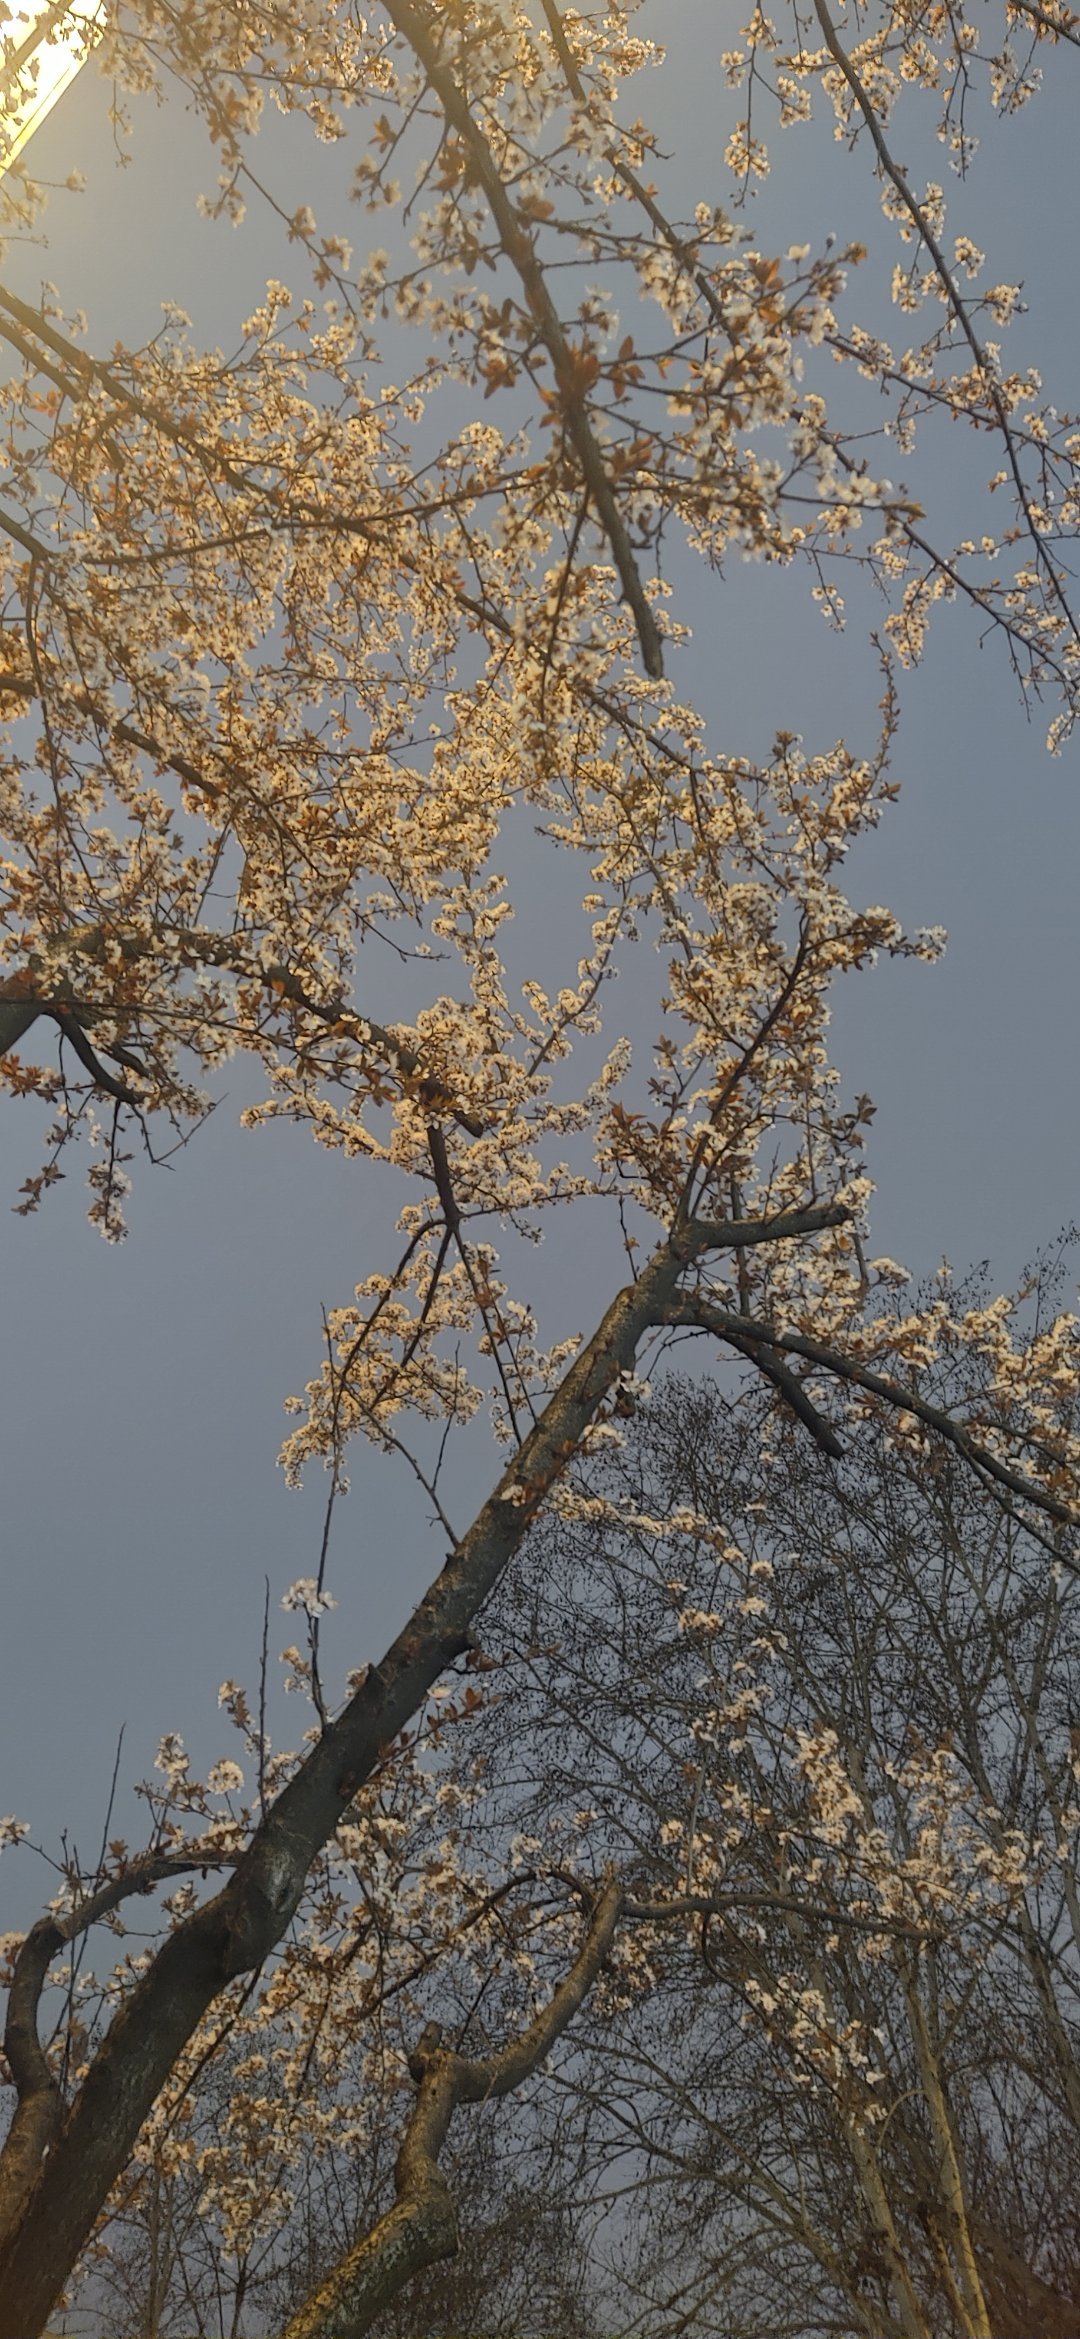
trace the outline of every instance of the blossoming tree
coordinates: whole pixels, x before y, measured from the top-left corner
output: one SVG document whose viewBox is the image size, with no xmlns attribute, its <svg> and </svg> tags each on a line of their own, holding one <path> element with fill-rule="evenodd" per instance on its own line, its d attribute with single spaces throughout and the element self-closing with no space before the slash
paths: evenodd
<svg viewBox="0 0 1080 2339">
<path fill-rule="evenodd" d="M 318 1669 L 325 1581 L 301 1587 L 315 1734 L 300 1758 L 264 1770 L 250 1812 L 211 1821 L 165 1748 L 175 1790 L 144 1855 L 110 1854 L 14 1947 L 6 2059 L 16 2101 L 0 2165 L 0 2339 L 40 2332 L 166 2090 L 195 2080 L 192 2043 L 222 1995 L 275 1960 L 328 1847 L 345 1847 L 390 1748 L 452 1664 L 481 1664 L 476 1619 L 536 1519 L 574 1496 L 572 1464 L 635 1397 L 643 1353 L 682 1326 L 705 1331 L 832 1455 L 844 1404 L 880 1407 L 938 1439 L 1058 1549 L 1076 1522 L 1072 1326 L 1040 1346 L 1006 1338 L 993 1388 L 961 1414 L 922 1399 L 912 1379 L 927 1327 L 874 1302 L 895 1271 L 866 1254 L 865 1099 L 843 1101 L 826 1043 L 832 982 L 884 952 L 935 955 L 940 940 L 845 898 L 840 863 L 888 800 L 896 669 L 916 659 L 937 602 L 964 599 L 1031 687 L 1054 694 L 1053 746 L 1076 714 L 1080 641 L 1066 586 L 1080 439 L 992 338 L 1017 305 L 1015 286 L 980 287 L 981 253 L 946 236 L 944 195 L 900 167 L 889 123 L 900 105 L 927 100 L 954 163 L 967 168 L 980 92 L 1005 115 L 1034 92 L 1036 52 L 1058 71 L 1078 37 L 1060 0 L 1009 0 L 989 51 L 974 10 L 756 13 L 724 69 L 751 94 L 724 168 L 688 220 L 666 209 L 654 141 L 625 90 L 656 59 L 647 12 L 389 0 L 370 11 L 140 3 L 109 21 L 98 52 L 122 88 L 184 86 L 219 151 L 218 210 L 271 199 L 257 165 L 266 102 L 351 150 L 358 203 L 398 226 L 396 249 L 361 254 L 303 205 L 286 222 L 311 294 L 271 284 L 226 357 L 199 349 L 176 313 L 149 347 L 95 355 L 59 304 L 0 289 L 8 479 L 2 503 L 3 902 L 0 1055 L 7 1090 L 53 1108 L 44 1162 L 27 1176 L 23 1207 L 36 1208 L 80 1134 L 90 1139 L 91 1217 L 116 1238 L 132 1144 L 154 1155 L 206 1111 L 202 1082 L 241 1050 L 267 1075 L 250 1122 L 286 1115 L 400 1193 L 400 1242 L 330 1319 L 328 1357 L 297 1404 L 287 1470 L 326 1460 L 336 1492 L 351 1439 L 409 1459 L 437 1519 L 430 1586 L 394 1643 L 331 1713 Z M 878 747 L 804 746 L 785 728 L 762 764 L 713 736 L 678 684 L 690 606 L 734 553 L 807 566 L 810 588 L 836 618 L 843 564 L 860 563 L 886 596 Z M 610 1949 L 623 1900 L 613 1878 L 599 1884 L 559 1980 L 483 2058 L 420 2042 L 396 2208 L 355 2240 L 289 2325 L 291 2339 L 360 2329 L 409 2268 L 454 2240 L 437 2157 L 454 2106 L 518 2084 L 578 2007 Z M 831 107 L 854 174 L 900 240 L 892 294 L 923 339 L 898 352 L 861 322 L 846 278 L 863 245 L 760 253 L 735 208 L 746 175 L 763 172 L 762 108 L 786 120 Z M 123 1975 L 103 2032 L 42 2042 L 40 1996 L 56 1960 L 135 1893 L 170 1887 L 159 1946 Z M 996 533 L 939 541 L 915 500 L 886 475 L 943 416 L 992 449 Z M 594 1323 L 541 1328 L 516 1279 L 524 1240 L 575 1244 L 608 1213 L 611 1293 Z M 540 967 L 517 965 L 502 852 L 529 821 L 537 885 L 578 904 L 579 930 Z M 468 1524 L 444 1508 L 441 1453 L 487 1410 L 499 1449 L 488 1494 Z M 647 1001 L 637 1055 L 610 1015 L 611 975 L 630 964 Z M 0 187 L 7 229 L 22 229 L 41 199 L 20 163 Z M 381 321 L 419 336 L 404 382 L 380 370 Z M 375 938 L 400 952 L 402 1000 L 372 999 Z M 839 362 L 860 412 L 835 419 L 824 391 Z"/>
</svg>

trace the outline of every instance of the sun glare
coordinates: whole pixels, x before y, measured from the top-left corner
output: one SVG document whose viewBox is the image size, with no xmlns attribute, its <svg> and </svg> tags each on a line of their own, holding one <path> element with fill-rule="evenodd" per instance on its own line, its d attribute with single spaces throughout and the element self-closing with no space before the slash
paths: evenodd
<svg viewBox="0 0 1080 2339">
<path fill-rule="evenodd" d="M 0 65 L 0 174 L 11 165 L 78 73 L 99 32 L 103 16 L 103 0 L 85 0 L 75 14 L 69 0 L 47 0 L 44 6 L 27 0 L 11 9 L 2 28 L 2 61 Z"/>
</svg>

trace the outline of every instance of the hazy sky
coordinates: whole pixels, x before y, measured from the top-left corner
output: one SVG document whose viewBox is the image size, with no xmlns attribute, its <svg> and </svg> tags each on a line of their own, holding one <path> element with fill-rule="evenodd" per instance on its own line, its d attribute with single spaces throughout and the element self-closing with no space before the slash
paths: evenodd
<svg viewBox="0 0 1080 2339">
<path fill-rule="evenodd" d="M 4 1687 L 0 1718 L 0 1802 L 52 1842 L 66 1823 L 87 1852 L 100 1826 L 119 1725 L 126 1722 L 125 1772 L 146 1775 L 161 1731 L 177 1727 L 202 1757 L 230 1750 L 215 1711 L 220 1680 L 256 1678 L 265 1576 L 275 1610 L 286 1583 L 315 1568 L 323 1488 L 290 1496 L 274 1467 L 284 1399 L 318 1364 L 320 1307 L 347 1301 L 358 1278 L 383 1262 L 389 1191 L 283 1124 L 257 1136 L 237 1132 L 236 1105 L 255 1085 L 231 1068 L 221 1108 L 170 1171 L 138 1167 L 128 1243 L 109 1250 L 87 1226 L 79 1167 L 30 1222 L 0 1211 L 0 1287 L 3 1293 Z M 1077 873 L 1080 861 L 1080 775 L 1076 748 L 1050 762 L 1038 709 L 1030 725 L 1002 657 L 959 608 L 938 623 L 924 669 L 908 679 L 895 771 L 902 799 L 851 868 L 851 891 L 951 933 L 943 966 L 884 968 L 838 996 L 835 1040 L 846 1082 L 878 1100 L 870 1167 L 878 1182 L 873 1244 L 918 1270 L 988 1258 L 1003 1283 L 1077 1211 Z M 188 310 L 201 338 L 229 340 L 269 274 L 302 281 L 278 224 L 263 212 L 238 231 L 199 219 L 194 198 L 215 176 L 203 133 L 181 102 L 139 110 L 131 165 L 115 163 L 106 86 L 89 66 L 34 144 L 33 167 L 45 179 L 84 169 L 89 193 L 54 198 L 48 245 L 9 253 L 6 279 L 32 298 L 46 276 L 90 317 L 89 347 L 150 336 L 166 295 Z M 724 747 L 760 752 L 778 726 L 802 732 L 809 746 L 872 743 L 876 677 L 864 645 L 870 614 L 854 600 L 849 638 L 838 641 L 808 607 L 805 579 L 735 563 L 724 589 L 710 593 L 679 686 L 703 700 Z M 1078 406 L 1076 94 L 1068 56 L 1048 62 L 1057 86 L 989 143 L 970 190 L 956 191 L 950 231 L 971 225 L 995 279 L 1024 278 L 1032 314 L 1012 332 L 1010 354 L 1042 364 L 1048 394 L 1063 409 Z M 372 1454 L 357 1454 L 335 1546 L 332 1679 L 377 1650 L 438 1562 L 420 1500 Z M 677 70 L 634 100 L 648 119 L 664 113 L 670 209 L 723 195 L 724 102 L 715 56 L 734 39 L 738 14 L 697 0 L 669 0 L 661 16 Z M 825 125 L 777 141 L 777 173 L 751 214 L 765 248 L 873 229 L 869 160 L 839 151 Z M 275 123 L 264 166 L 286 206 L 326 199 L 348 162 Z M 580 1307 L 589 1271 L 587 1227 L 544 1257 L 545 1331 L 556 1337 L 595 1319 Z M 9 1201 L 36 1162 L 42 1110 L 5 1102 L 0 1121 L 0 1191 Z M 7 1856 L 0 1874 L 0 1926 L 21 1922 L 42 1896 L 40 1881 Z M 952 452 L 941 445 L 919 491 L 956 500 Z M 393 1021 L 392 988 L 369 1009 Z M 294 1636 L 275 1612 L 272 1648 Z M 345 221 L 359 241 L 366 214 Z"/>
</svg>

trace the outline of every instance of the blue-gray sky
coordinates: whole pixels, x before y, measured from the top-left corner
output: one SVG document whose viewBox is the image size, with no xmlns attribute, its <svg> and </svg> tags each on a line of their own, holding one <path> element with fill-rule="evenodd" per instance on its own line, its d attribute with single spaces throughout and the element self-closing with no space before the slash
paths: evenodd
<svg viewBox="0 0 1080 2339">
<path fill-rule="evenodd" d="M 4 1691 L 0 1727 L 0 1802 L 51 1841 L 66 1823 L 87 1850 L 100 1823 L 118 1727 L 126 1722 L 125 1771 L 146 1774 L 161 1730 L 177 1727 L 201 1755 L 228 1750 L 214 1707 L 222 1677 L 255 1678 L 265 1576 L 271 1581 L 273 1647 L 292 1636 L 276 1605 L 287 1582 L 314 1569 L 323 1488 L 287 1495 L 275 1468 L 283 1399 L 317 1364 L 320 1314 L 384 1259 L 389 1192 L 283 1123 L 255 1137 L 237 1131 L 236 1102 L 252 1085 L 233 1068 L 220 1109 L 170 1171 L 139 1167 L 127 1245 L 110 1250 L 88 1229 L 78 1169 L 30 1222 L 5 1209 L 37 1160 L 40 1108 L 6 1104 L 0 1122 L 0 1287 L 3 1293 Z M 1040 710 L 1029 723 L 1003 658 L 959 608 L 938 622 L 923 669 L 907 678 L 895 769 L 901 800 L 852 866 L 851 889 L 916 923 L 948 926 L 949 952 L 941 967 L 885 967 L 837 997 L 836 1046 L 847 1084 L 878 1100 L 869 1168 L 878 1181 L 873 1246 L 924 1272 L 946 1253 L 956 1265 L 987 1257 L 1003 1284 L 1076 1213 L 1080 1101 L 1076 1057 L 1080 757 L 1046 758 Z M 150 336 L 166 296 L 189 310 L 198 336 L 228 343 L 270 273 L 300 286 L 299 265 L 271 216 L 254 211 L 242 231 L 201 220 L 194 199 L 215 177 L 203 131 L 181 102 L 136 108 L 132 162 L 115 163 L 106 88 L 91 65 L 34 143 L 33 167 L 46 180 L 83 168 L 87 195 L 58 194 L 48 216 L 49 245 L 9 253 L 7 278 L 31 298 L 45 276 L 90 317 L 90 347 Z M 872 613 L 853 595 L 849 636 L 838 641 L 809 607 L 804 578 L 734 563 L 725 585 L 679 613 L 697 628 L 679 683 L 706 703 L 716 745 L 759 752 L 781 725 L 823 747 L 841 732 L 869 746 L 878 687 L 864 644 Z M 996 279 L 1024 278 L 1031 313 L 1010 338 L 1062 409 L 1080 405 L 1074 59 L 1048 59 L 1050 85 L 1026 116 L 991 138 L 969 189 L 955 191 L 951 228 L 972 227 Z M 420 1498 L 374 1454 L 358 1454 L 335 1545 L 334 1675 L 375 1653 L 438 1562 Z M 664 130 L 670 209 L 723 195 L 720 155 L 732 109 L 715 63 L 738 18 L 702 0 L 671 0 L 662 14 L 672 70 L 635 100 Z M 843 153 L 825 123 L 776 141 L 776 175 L 750 211 L 763 247 L 876 232 L 869 158 Z M 264 168 L 286 204 L 329 202 L 342 166 L 286 125 L 272 125 Z M 580 1329 L 589 1237 L 570 1222 L 542 1266 L 548 1333 Z M 0 1877 L 0 1927 L 22 1921 L 41 1888 L 6 1857 Z M 919 484 L 956 500 L 947 442 Z M 393 1020 L 391 991 L 370 1009 Z M 367 215 L 344 222 L 359 241 Z"/>
</svg>

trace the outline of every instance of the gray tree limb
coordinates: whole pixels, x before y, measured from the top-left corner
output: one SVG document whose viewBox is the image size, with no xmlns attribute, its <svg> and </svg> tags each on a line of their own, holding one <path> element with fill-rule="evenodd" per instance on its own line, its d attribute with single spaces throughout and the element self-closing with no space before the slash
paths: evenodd
<svg viewBox="0 0 1080 2339">
<path fill-rule="evenodd" d="M 146 1855 L 77 1900 L 70 1910 L 45 1915 L 29 1930 L 16 1956 L 4 2031 L 4 2052 L 16 2089 L 17 2103 L 0 2155 L 0 2246 L 17 2225 L 43 2161 L 60 2130 L 63 2108 L 59 2085 L 39 2038 L 38 2015 L 41 1994 L 50 1964 L 63 1948 L 117 1909 L 126 1898 L 151 1891 L 157 1883 L 214 1866 L 231 1865 L 232 1855 L 204 1853 Z"/>
<path fill-rule="evenodd" d="M 666 1310 L 667 1323 L 710 1332 L 743 1353 L 749 1350 L 782 1351 L 796 1355 L 883 1400 L 894 1410 L 909 1412 L 953 1447 L 965 1461 L 1012 1494 L 1032 1504 L 1063 1525 L 1080 1527 L 1080 1511 L 1063 1503 L 1036 1482 L 1001 1461 L 952 1415 L 921 1398 L 916 1391 L 808 1336 L 763 1324 L 751 1317 L 724 1310 L 700 1295 L 678 1297 Z"/>
<path fill-rule="evenodd" d="M 455 2255 L 458 2245 L 457 2221 L 449 2188 L 439 2165 L 439 2155 L 457 2107 L 501 2097 L 517 2089 L 540 2066 L 587 1996 L 610 1950 L 621 1912 L 621 1894 L 615 1880 L 609 1880 L 597 1901 L 585 1941 L 565 1978 L 530 2025 L 495 2055 L 473 2060 L 443 2047 L 439 2025 L 429 2024 L 409 2065 L 418 2092 L 395 2168 L 396 2202 L 368 2232 L 361 2236 L 288 2324 L 283 2339 L 362 2339 L 377 2315 L 415 2274 L 440 2258 Z"/>
</svg>

